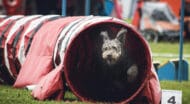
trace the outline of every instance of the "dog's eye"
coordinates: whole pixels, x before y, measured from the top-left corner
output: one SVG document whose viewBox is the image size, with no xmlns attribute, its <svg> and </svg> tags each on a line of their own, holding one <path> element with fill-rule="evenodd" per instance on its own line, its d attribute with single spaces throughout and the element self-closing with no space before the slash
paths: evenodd
<svg viewBox="0 0 190 104">
<path fill-rule="evenodd" d="M 109 49 L 107 48 L 106 46 L 104 49 L 105 51 Z"/>
<path fill-rule="evenodd" d="M 109 48 L 105 47 L 101 49 L 104 51 L 109 50 L 107 49 Z"/>
<path fill-rule="evenodd" d="M 118 49 L 114 46 L 112 46 L 112 49 L 116 50 Z"/>
</svg>

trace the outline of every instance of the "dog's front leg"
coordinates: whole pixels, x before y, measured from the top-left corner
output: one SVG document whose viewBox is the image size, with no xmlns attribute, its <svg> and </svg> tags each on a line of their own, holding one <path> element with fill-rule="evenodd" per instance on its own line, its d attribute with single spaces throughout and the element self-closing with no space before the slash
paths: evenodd
<svg viewBox="0 0 190 104">
<path fill-rule="evenodd" d="M 127 81 L 130 82 L 134 82 L 136 79 L 138 75 L 138 66 L 135 64 L 134 64 L 130 67 L 129 68 L 127 71 Z"/>
</svg>

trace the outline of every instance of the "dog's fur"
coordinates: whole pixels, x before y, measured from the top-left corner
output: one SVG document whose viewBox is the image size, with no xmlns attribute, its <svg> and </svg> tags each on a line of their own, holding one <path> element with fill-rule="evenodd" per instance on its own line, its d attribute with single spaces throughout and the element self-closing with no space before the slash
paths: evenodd
<svg viewBox="0 0 190 104">
<path fill-rule="evenodd" d="M 127 61 L 130 61 L 129 57 L 127 55 L 127 51 L 125 47 L 125 43 L 127 31 L 127 29 L 123 28 L 121 28 L 118 32 L 115 38 L 111 39 L 110 36 L 115 34 L 109 34 L 108 31 L 101 31 L 100 33 L 100 37 L 101 35 L 103 42 L 102 40 L 101 51 L 101 56 L 100 54 L 102 61 L 102 65 L 100 65 L 104 68 L 100 68 L 105 71 L 103 71 L 104 75 L 107 74 L 111 74 L 110 76 L 111 78 L 115 78 L 116 80 L 125 79 L 126 79 L 128 83 L 133 82 L 136 80 L 138 73 L 138 66 L 135 64 Z M 116 78 L 118 77 L 122 77 L 123 75 L 123 78 Z M 118 81 L 115 82 L 118 83 Z"/>
<path fill-rule="evenodd" d="M 115 39 L 110 39 L 107 31 L 103 31 L 99 34 L 101 35 L 103 39 L 103 43 L 101 47 L 102 51 L 102 58 L 107 64 L 111 66 L 115 64 L 120 61 L 123 56 L 124 56 L 124 52 L 125 38 L 125 33 L 128 31 L 125 29 L 121 29 L 118 33 Z"/>
</svg>

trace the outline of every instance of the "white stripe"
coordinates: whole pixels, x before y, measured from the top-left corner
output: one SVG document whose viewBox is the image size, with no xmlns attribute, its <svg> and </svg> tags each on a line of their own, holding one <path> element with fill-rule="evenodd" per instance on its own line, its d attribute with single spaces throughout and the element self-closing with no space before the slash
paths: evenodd
<svg viewBox="0 0 190 104">
<path fill-rule="evenodd" d="M 31 85 L 27 85 L 26 88 L 31 91 L 35 89 L 37 85 L 35 84 Z"/>
<path fill-rule="evenodd" d="M 179 54 L 175 54 L 167 53 L 153 53 L 153 57 L 179 57 Z M 190 54 L 183 54 L 183 57 L 188 58 L 190 58 Z"/>
<path fill-rule="evenodd" d="M 26 34 L 32 30 L 32 29 L 36 28 L 39 24 L 48 19 L 54 17 L 58 17 L 55 15 L 50 15 L 46 16 L 43 16 L 31 22 L 27 29 L 25 33 Z"/>
<path fill-rule="evenodd" d="M 58 45 L 60 41 L 63 37 L 65 37 L 67 31 L 75 24 L 85 18 L 83 17 L 78 19 L 74 21 L 73 20 L 70 24 L 69 22 L 69 25 L 68 25 L 63 29 L 56 42 L 55 48 L 54 49 L 54 53 L 53 57 L 54 61 L 54 65 L 57 66 L 55 62 L 56 58 L 56 55 L 58 50 L 56 49 L 58 49 Z"/>
<path fill-rule="evenodd" d="M 105 16 L 106 17 L 95 16 L 92 21 L 88 21 L 90 22 L 86 21 L 83 22 L 89 22 L 84 25 L 90 25 L 95 23 L 102 22 L 105 20 L 113 20 L 113 17 L 109 17 Z M 118 18 L 118 20 L 119 20 L 119 19 Z"/>
<path fill-rule="evenodd" d="M 72 32 L 75 36 L 77 34 L 74 34 L 76 30 L 76 28 L 78 28 L 82 26 L 85 26 L 81 24 L 85 21 L 87 21 L 93 19 L 93 16 L 89 16 L 83 19 L 83 20 L 79 22 L 75 25 L 70 28 L 65 37 L 61 44 L 61 48 L 59 52 L 60 56 L 61 62 L 62 63 L 65 61 L 63 60 L 65 56 L 65 50 L 69 42 L 69 41 L 71 38 Z"/>
<path fill-rule="evenodd" d="M 67 46 L 68 48 L 68 46 L 72 40 L 77 34 L 79 32 L 88 25 L 95 23 L 102 22 L 106 20 L 112 19 L 112 17 L 89 17 L 91 18 L 85 17 L 87 18 L 82 20 L 84 21 L 81 21 L 71 28 L 68 32 L 61 45 L 61 48 L 59 53 L 61 57 L 60 56 L 61 60 L 61 64 L 62 63 L 65 61 L 63 60 L 65 56 L 65 50 Z"/>
<path fill-rule="evenodd" d="M 0 15 L 0 18 L 4 18 L 8 16 L 6 15 Z"/>
<path fill-rule="evenodd" d="M 26 57 L 25 54 L 26 51 L 24 47 L 25 47 L 26 44 L 24 44 L 25 42 L 25 36 L 34 29 L 36 29 L 38 25 L 39 25 L 46 20 L 54 17 L 58 17 L 60 15 L 46 15 L 48 16 L 43 16 L 39 18 L 34 20 L 35 21 L 30 22 L 29 26 L 28 26 L 26 31 L 24 31 L 23 36 L 22 34 L 20 46 L 18 50 L 18 59 L 21 65 L 24 63 Z"/>
<path fill-rule="evenodd" d="M 84 19 L 84 17 L 81 19 L 79 19 L 75 22 L 73 23 L 78 23 L 74 25 L 70 25 L 69 27 L 66 28 L 68 29 L 64 29 L 64 30 L 61 34 L 65 36 L 65 37 L 62 42 L 61 44 L 61 48 L 59 52 L 60 56 L 61 60 L 61 63 L 63 63 L 64 56 L 65 55 L 61 54 L 60 53 L 65 50 L 67 44 L 65 43 L 69 40 L 68 39 L 70 36 L 68 33 L 73 30 L 73 27 L 75 27 L 79 26 L 78 25 L 81 21 L 82 20 L 86 20 L 94 18 L 92 17 L 94 16 L 90 16 L 86 17 Z M 54 61 L 55 61 L 56 53 L 58 52 L 54 53 Z M 66 34 L 67 31 L 67 36 Z M 55 62 L 53 63 L 55 64 Z M 76 25 L 77 25 L 78 26 L 76 26 Z M 57 52 L 57 49 L 56 50 Z"/>
<path fill-rule="evenodd" d="M 24 16 L 20 15 L 17 15 L 19 16 L 12 16 L 8 18 L 4 19 L 6 20 L 1 21 L 0 26 L 0 27 L 4 25 L 4 24 L 10 20 L 15 20 L 20 18 Z"/>
<path fill-rule="evenodd" d="M 15 23 L 11 28 L 11 30 L 10 30 L 6 40 L 5 41 L 4 54 L 5 64 L 8 69 L 9 73 L 13 76 L 13 74 L 10 69 L 10 66 L 8 58 L 8 54 L 7 50 L 8 52 L 7 48 L 7 44 L 15 32 L 22 26 L 27 22 L 30 20 L 34 19 L 35 18 L 40 16 L 38 15 L 33 15 L 35 16 L 31 16 L 25 17 L 15 22 Z"/>
</svg>

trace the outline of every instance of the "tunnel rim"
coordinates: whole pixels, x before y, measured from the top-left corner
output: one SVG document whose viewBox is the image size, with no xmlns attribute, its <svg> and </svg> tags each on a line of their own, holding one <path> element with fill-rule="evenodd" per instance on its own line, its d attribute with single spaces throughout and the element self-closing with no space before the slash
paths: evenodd
<svg viewBox="0 0 190 104">
<path fill-rule="evenodd" d="M 128 98 L 124 100 L 117 102 L 113 102 L 116 103 L 127 103 L 133 100 L 143 89 L 148 81 L 151 71 L 152 66 L 151 57 L 151 53 L 150 48 L 147 42 L 138 31 L 139 30 L 137 30 L 133 27 L 132 26 L 132 25 L 125 22 L 121 20 L 114 18 L 112 18 L 107 20 L 95 22 L 94 23 L 90 23 L 84 27 L 84 28 L 77 32 L 75 36 L 72 38 L 70 43 L 67 48 L 65 52 L 65 55 L 64 60 L 65 60 L 63 64 L 64 64 L 64 74 L 66 82 L 69 87 L 74 95 L 80 99 L 81 101 L 90 102 L 98 102 L 92 99 L 85 98 L 84 96 L 81 96 L 80 91 L 77 91 L 74 87 L 74 83 L 73 85 L 69 78 L 67 66 L 67 61 L 66 61 L 69 55 L 68 54 L 70 53 L 68 53 L 72 46 L 71 44 L 75 41 L 75 39 L 81 35 L 81 33 L 87 30 L 92 26 L 98 25 L 101 24 L 109 23 L 119 25 L 121 25 L 133 31 L 138 38 L 140 39 L 143 44 L 143 45 L 146 49 L 145 48 L 148 57 L 147 62 L 147 63 L 151 64 L 146 66 L 148 67 L 147 75 L 142 83 L 140 83 L 140 87 L 138 88 L 134 94 L 133 94 Z"/>
</svg>

